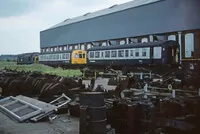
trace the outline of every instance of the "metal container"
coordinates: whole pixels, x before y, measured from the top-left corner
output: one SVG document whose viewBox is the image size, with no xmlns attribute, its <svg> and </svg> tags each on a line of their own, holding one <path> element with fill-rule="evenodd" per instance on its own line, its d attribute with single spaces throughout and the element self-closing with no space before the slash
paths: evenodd
<svg viewBox="0 0 200 134">
<path fill-rule="evenodd" d="M 104 94 L 100 92 L 83 92 L 85 93 L 81 93 L 80 98 L 80 134 L 106 134 L 106 107 L 104 101 Z"/>
</svg>

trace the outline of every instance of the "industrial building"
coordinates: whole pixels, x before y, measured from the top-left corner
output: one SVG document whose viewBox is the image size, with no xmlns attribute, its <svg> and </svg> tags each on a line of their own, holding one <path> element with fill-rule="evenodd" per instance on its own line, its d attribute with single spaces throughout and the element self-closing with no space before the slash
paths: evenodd
<svg viewBox="0 0 200 134">
<path fill-rule="evenodd" d="M 40 41 L 41 53 L 60 51 L 65 51 L 71 49 L 88 49 L 95 46 L 124 45 L 127 45 L 134 42 L 151 42 L 159 40 L 175 40 L 179 42 L 180 46 L 181 55 L 179 56 L 182 58 L 199 58 L 200 56 L 199 50 L 200 50 L 200 0 L 135 0 L 119 5 L 114 5 L 106 9 L 91 13 L 87 13 L 82 16 L 74 18 L 69 18 L 58 24 L 50 28 L 40 32 Z"/>
</svg>

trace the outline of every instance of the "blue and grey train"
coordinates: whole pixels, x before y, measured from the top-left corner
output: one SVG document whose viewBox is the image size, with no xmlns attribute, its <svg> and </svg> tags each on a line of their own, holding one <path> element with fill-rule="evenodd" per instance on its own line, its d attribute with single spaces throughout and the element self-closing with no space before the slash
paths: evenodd
<svg viewBox="0 0 200 134">
<path fill-rule="evenodd" d="M 179 57 L 179 44 L 175 41 L 156 41 L 158 42 L 139 43 L 135 43 L 124 45 L 119 45 L 103 47 L 96 47 L 92 48 L 87 51 L 88 56 L 87 57 L 87 65 L 90 66 L 97 67 L 95 68 L 109 66 L 122 68 L 123 67 L 140 66 L 144 66 L 149 65 L 147 66 L 156 65 L 179 65 L 180 58 Z"/>
<path fill-rule="evenodd" d="M 31 53 L 27 53 L 19 54 L 17 58 L 17 63 L 18 65 L 27 64 L 34 64 L 35 62 L 35 64 L 39 63 L 39 53 L 37 52 L 33 52 Z"/>
<path fill-rule="evenodd" d="M 65 51 L 46 53 L 41 53 L 39 57 L 39 62 L 43 64 L 54 66 L 59 66 L 57 65 L 67 68 L 73 66 L 81 67 L 98 68 L 107 68 L 105 67 L 110 66 L 113 68 L 133 67 L 137 66 L 141 66 L 164 65 L 179 65 L 179 44 L 175 41 L 156 41 L 158 42 L 139 43 L 135 43 L 123 45 L 118 45 L 99 47 L 95 47 L 91 48 L 86 51 L 84 50 L 77 50 Z M 65 58 L 65 54 L 69 54 L 68 58 Z"/>
</svg>

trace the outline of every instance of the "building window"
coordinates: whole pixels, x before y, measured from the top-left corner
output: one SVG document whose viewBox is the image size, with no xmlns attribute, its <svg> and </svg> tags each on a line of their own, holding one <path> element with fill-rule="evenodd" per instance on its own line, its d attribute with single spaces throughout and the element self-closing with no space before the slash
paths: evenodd
<svg viewBox="0 0 200 134">
<path fill-rule="evenodd" d="M 185 57 L 188 58 L 193 56 L 194 48 L 194 34 L 193 33 L 189 33 L 185 35 Z"/>
<path fill-rule="evenodd" d="M 72 50 L 72 46 L 70 46 L 69 49 Z"/>
<path fill-rule="evenodd" d="M 53 52 L 53 48 L 51 48 L 51 52 Z"/>
<path fill-rule="evenodd" d="M 142 38 L 141 42 L 143 43 L 147 43 L 148 42 L 148 38 Z"/>
<path fill-rule="evenodd" d="M 91 44 L 87 44 L 87 49 L 90 49 L 91 48 Z"/>
<path fill-rule="evenodd" d="M 78 45 L 75 45 L 75 49 L 78 49 Z"/>
<path fill-rule="evenodd" d="M 59 50 L 62 51 L 62 47 L 60 47 Z"/>
<path fill-rule="evenodd" d="M 67 48 L 68 47 L 64 46 L 64 50 L 67 50 Z"/>
<path fill-rule="evenodd" d="M 107 44 L 108 43 L 104 42 L 103 41 L 102 46 L 107 46 Z"/>
<path fill-rule="evenodd" d="M 136 38 L 129 38 L 129 42 L 132 43 L 138 43 L 138 39 Z"/>
<path fill-rule="evenodd" d="M 125 43 L 124 39 L 123 41 L 122 39 L 120 42 L 120 45 L 124 45 Z"/>
<path fill-rule="evenodd" d="M 176 41 L 176 36 L 174 35 L 169 35 L 168 38 L 168 40 Z"/>
<path fill-rule="evenodd" d="M 81 50 L 85 50 L 85 45 L 81 45 Z"/>
<path fill-rule="evenodd" d="M 57 48 L 54 48 L 54 51 L 57 51 Z"/>
</svg>

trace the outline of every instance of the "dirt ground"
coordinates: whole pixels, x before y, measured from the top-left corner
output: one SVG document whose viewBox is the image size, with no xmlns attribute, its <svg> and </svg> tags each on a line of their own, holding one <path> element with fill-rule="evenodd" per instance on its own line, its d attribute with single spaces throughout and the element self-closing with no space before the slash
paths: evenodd
<svg viewBox="0 0 200 134">
<path fill-rule="evenodd" d="M 0 134 L 79 134 L 79 120 L 80 119 L 71 117 L 68 115 L 62 115 L 58 116 L 55 120 L 51 121 L 53 122 L 51 123 L 47 121 L 45 122 L 31 123 L 18 123 L 12 120 L 8 117 L 2 113 L 0 111 Z"/>
</svg>

